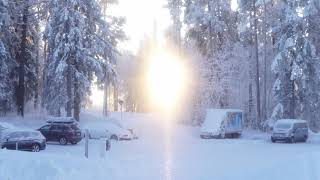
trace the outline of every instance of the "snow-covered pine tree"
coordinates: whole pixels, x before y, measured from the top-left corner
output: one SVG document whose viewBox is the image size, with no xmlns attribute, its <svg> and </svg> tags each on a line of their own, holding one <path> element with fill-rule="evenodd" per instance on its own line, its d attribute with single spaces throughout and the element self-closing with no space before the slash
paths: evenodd
<svg viewBox="0 0 320 180">
<path fill-rule="evenodd" d="M 186 40 L 192 43 L 194 42 L 197 49 L 201 52 L 204 59 L 199 67 L 201 67 L 201 76 L 206 83 L 201 83 L 206 87 L 201 87 L 199 93 L 201 101 L 206 101 L 205 103 L 201 102 L 195 104 L 201 104 L 207 107 L 220 108 L 228 108 L 232 107 L 234 102 L 229 99 L 233 96 L 233 91 L 238 91 L 238 89 L 231 89 L 234 78 L 238 77 L 239 70 L 235 64 L 239 62 L 234 53 L 238 46 L 240 46 L 237 31 L 236 12 L 232 11 L 230 1 L 220 0 L 203 0 L 201 1 L 186 1 L 185 6 L 185 22 L 187 26 Z"/>
<path fill-rule="evenodd" d="M 283 21 L 280 27 L 277 28 L 281 29 L 281 36 L 278 37 L 277 42 L 277 47 L 278 53 L 272 65 L 272 71 L 276 74 L 277 78 L 274 85 L 274 92 L 278 103 L 277 107 L 281 106 L 283 111 L 281 113 L 283 118 L 300 118 L 309 120 L 313 128 L 319 128 L 319 122 L 316 122 L 319 112 L 320 107 L 318 101 L 320 98 L 318 91 L 320 84 L 319 72 L 320 64 L 319 57 L 316 56 L 316 50 L 308 35 L 308 29 L 307 16 L 301 12 L 306 2 L 297 0 L 295 1 L 287 1 L 283 12 Z"/>
<path fill-rule="evenodd" d="M 167 7 L 169 10 L 171 16 L 172 22 L 171 33 L 170 31 L 171 38 L 173 42 L 174 46 L 176 46 L 179 51 L 181 47 L 181 33 L 182 25 L 181 18 L 183 1 L 181 0 L 167 0 Z"/>
<path fill-rule="evenodd" d="M 10 75 L 12 72 L 15 64 L 14 61 L 11 56 L 9 47 L 8 45 L 10 41 L 10 32 L 8 31 L 10 24 L 10 18 L 9 9 L 8 11 L 9 6 L 7 0 L 0 0 L 0 109 L 1 113 L 6 113 L 7 110 L 9 110 L 14 101 L 13 100 L 14 88 L 12 80 L 10 79 Z"/>
<path fill-rule="evenodd" d="M 100 83 L 105 77 L 105 72 L 112 68 L 112 62 L 116 49 L 114 42 L 119 41 L 111 28 L 111 22 L 107 22 L 102 19 L 101 10 L 97 1 L 75 0 L 52 0 L 49 5 L 49 10 L 50 14 L 45 36 L 48 41 L 48 58 L 45 83 L 45 103 L 48 111 L 55 115 L 60 115 L 61 108 L 66 108 L 67 115 L 71 117 L 71 109 L 74 108 L 74 117 L 79 121 L 79 116 L 81 104 L 86 96 L 90 95 L 90 88 L 95 75 Z"/>
<path fill-rule="evenodd" d="M 39 24 L 41 19 L 41 15 L 42 11 L 37 7 L 40 7 L 43 2 L 40 2 L 40 0 L 33 0 L 23 1 L 14 0 L 8 1 L 8 5 L 10 8 L 10 17 L 11 21 L 9 29 L 11 33 L 10 40 L 11 38 L 10 46 L 10 50 L 12 58 L 16 61 L 16 66 L 13 72 L 12 76 L 12 80 L 15 85 L 15 98 L 17 103 L 18 113 L 23 116 L 24 112 L 24 105 L 27 101 L 32 100 L 35 96 L 37 89 L 38 78 L 39 74 L 37 72 L 37 66 L 39 59 L 37 55 L 41 47 L 36 43 L 39 42 L 40 34 Z"/>
</svg>

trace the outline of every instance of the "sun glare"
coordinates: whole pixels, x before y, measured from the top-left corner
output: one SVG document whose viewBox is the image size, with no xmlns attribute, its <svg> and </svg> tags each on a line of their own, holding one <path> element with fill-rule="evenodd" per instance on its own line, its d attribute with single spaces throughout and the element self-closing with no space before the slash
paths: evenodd
<svg viewBox="0 0 320 180">
<path fill-rule="evenodd" d="M 239 7 L 238 0 L 231 0 L 231 8 L 233 11 L 237 11 Z"/>
<path fill-rule="evenodd" d="M 165 110 L 171 110 L 176 104 L 183 93 L 184 89 L 185 80 L 186 74 L 185 68 L 183 64 L 180 59 L 172 55 L 165 53 L 159 53 L 152 57 L 149 62 L 147 77 L 147 84 L 152 105 Z"/>
</svg>

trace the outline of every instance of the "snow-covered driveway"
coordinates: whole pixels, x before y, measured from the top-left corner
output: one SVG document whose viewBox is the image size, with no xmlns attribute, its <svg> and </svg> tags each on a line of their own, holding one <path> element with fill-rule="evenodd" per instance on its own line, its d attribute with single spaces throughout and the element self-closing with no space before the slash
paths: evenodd
<svg viewBox="0 0 320 180">
<path fill-rule="evenodd" d="M 151 116 L 140 116 L 126 117 L 126 123 L 134 127 L 138 132 L 140 138 L 138 140 L 113 142 L 111 150 L 105 154 L 102 154 L 103 142 L 98 140 L 90 140 L 89 160 L 84 159 L 84 141 L 75 146 L 61 146 L 57 144 L 49 144 L 45 151 L 38 153 L 7 151 L 0 151 L 0 179 L 21 180 L 43 179 L 54 180 L 58 179 L 65 180 L 77 179 L 84 180 L 90 179 L 101 180 L 105 179 L 122 180 L 237 180 L 306 180 L 320 180 L 320 143 L 312 140 L 307 143 L 287 144 L 283 143 L 273 144 L 262 136 L 257 138 L 247 135 L 241 139 L 211 140 L 203 140 L 198 137 L 198 128 L 187 127 L 180 125 L 169 126 L 164 123 L 164 119 L 157 120 Z"/>
</svg>

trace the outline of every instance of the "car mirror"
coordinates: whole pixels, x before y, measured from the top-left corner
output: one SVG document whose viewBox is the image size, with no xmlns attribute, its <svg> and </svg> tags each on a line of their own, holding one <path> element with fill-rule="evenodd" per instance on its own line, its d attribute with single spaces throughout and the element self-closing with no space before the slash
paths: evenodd
<svg viewBox="0 0 320 180">
<path fill-rule="evenodd" d="M 9 138 L 6 138 L 6 142 L 10 141 L 9 140 Z"/>
</svg>

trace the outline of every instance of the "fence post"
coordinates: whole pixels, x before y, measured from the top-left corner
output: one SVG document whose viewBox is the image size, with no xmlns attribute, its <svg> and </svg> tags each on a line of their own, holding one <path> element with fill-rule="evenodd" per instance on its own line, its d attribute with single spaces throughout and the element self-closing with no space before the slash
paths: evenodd
<svg viewBox="0 0 320 180">
<path fill-rule="evenodd" d="M 3 140 L 2 133 L 2 127 L 0 125 L 0 149 L 2 149 Z"/>
<path fill-rule="evenodd" d="M 88 158 L 88 143 L 89 133 L 88 129 L 85 129 L 85 157 Z"/>
</svg>

